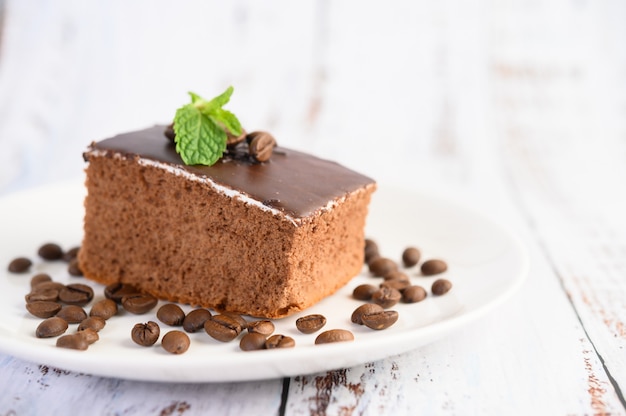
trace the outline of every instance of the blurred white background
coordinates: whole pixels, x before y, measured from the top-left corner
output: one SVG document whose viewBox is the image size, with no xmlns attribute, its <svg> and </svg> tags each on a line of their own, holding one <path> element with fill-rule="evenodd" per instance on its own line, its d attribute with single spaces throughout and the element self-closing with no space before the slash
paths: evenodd
<svg viewBox="0 0 626 416">
<path fill-rule="evenodd" d="M 522 145 L 529 134 L 546 146 L 545 152 L 563 152 L 562 163 L 577 172 L 589 169 L 621 169 L 618 156 L 602 152 L 604 141 L 626 141 L 626 3 L 622 1 L 555 0 L 551 1 L 372 1 L 288 0 L 250 1 L 141 1 L 3 0 L 0 47 L 0 193 L 82 176 L 82 151 L 89 143 L 121 132 L 170 121 L 177 107 L 187 102 L 189 89 L 209 98 L 233 84 L 235 91 L 228 108 L 237 114 L 248 130 L 263 129 L 272 131 L 281 145 L 306 150 L 341 162 L 383 182 L 397 182 L 405 186 L 445 187 L 455 191 L 469 184 L 489 184 L 494 172 L 482 162 L 489 153 Z"/>
</svg>

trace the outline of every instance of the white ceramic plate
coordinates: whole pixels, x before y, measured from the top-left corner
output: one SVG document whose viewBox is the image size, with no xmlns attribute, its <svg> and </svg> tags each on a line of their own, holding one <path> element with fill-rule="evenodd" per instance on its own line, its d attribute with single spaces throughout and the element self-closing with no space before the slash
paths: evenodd
<svg viewBox="0 0 626 416">
<path fill-rule="evenodd" d="M 443 258 L 449 263 L 448 271 L 441 275 L 453 283 L 452 291 L 441 297 L 429 296 L 420 303 L 395 305 L 400 317 L 395 325 L 385 331 L 376 331 L 351 323 L 350 315 L 362 303 L 351 298 L 353 288 L 362 283 L 378 283 L 382 280 L 369 276 L 366 270 L 337 293 L 298 315 L 275 321 L 276 332 L 294 337 L 297 347 L 290 349 L 244 352 L 239 349 L 238 342 L 222 343 L 214 340 L 205 333 L 190 334 L 191 346 L 184 355 L 172 355 L 164 351 L 158 343 L 148 348 L 134 345 L 129 333 L 135 323 L 156 320 L 156 310 L 141 316 L 124 313 L 110 319 L 100 334 L 100 340 L 84 352 L 57 348 L 54 339 L 37 339 L 33 333 L 41 320 L 30 315 L 24 308 L 24 296 L 29 290 L 30 275 L 44 271 L 50 273 L 55 280 L 66 282 L 87 280 L 69 276 L 63 262 L 45 262 L 37 258 L 36 251 L 41 244 L 54 240 L 67 249 L 81 242 L 84 189 L 81 183 L 70 183 L 13 194 L 0 200 L 0 351 L 24 359 L 82 373 L 138 380 L 188 382 L 219 382 L 263 379 L 297 375 L 353 366 L 416 348 L 443 336 L 477 318 L 506 300 L 521 284 L 527 272 L 527 256 L 518 239 L 509 232 L 481 215 L 448 201 L 417 193 L 406 193 L 382 187 L 375 194 L 366 234 L 377 240 L 383 255 L 399 259 L 405 246 L 414 245 L 422 250 L 424 258 Z M 341 328 L 353 331 L 354 342 L 314 345 L 316 334 L 302 335 L 295 329 L 295 321 L 299 316 L 318 312 L 328 318 L 326 329 Z M 35 262 L 30 273 L 23 275 L 6 272 L 9 261 L 18 256 L 28 256 Z M 415 284 L 420 284 L 430 292 L 430 286 L 437 277 L 422 277 L 415 268 L 407 271 Z M 103 298 L 103 286 L 92 283 L 97 300 Z M 161 336 L 171 328 L 161 324 Z M 68 333 L 75 331 L 75 326 L 70 326 Z"/>
</svg>

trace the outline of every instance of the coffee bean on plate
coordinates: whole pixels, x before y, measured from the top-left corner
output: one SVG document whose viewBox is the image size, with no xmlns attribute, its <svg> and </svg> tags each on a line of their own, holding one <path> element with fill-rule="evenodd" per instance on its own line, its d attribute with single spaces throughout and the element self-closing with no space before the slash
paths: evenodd
<svg viewBox="0 0 626 416">
<path fill-rule="evenodd" d="M 51 317 L 44 320 L 37 326 L 36 333 L 36 338 L 46 338 L 55 337 L 63 334 L 68 328 L 68 323 L 64 319 L 57 317 Z"/>
<path fill-rule="evenodd" d="M 208 335 L 217 340 L 224 342 L 232 341 L 234 339 L 242 332 L 242 328 L 238 320 L 228 315 L 222 314 L 214 316 L 205 322 L 204 327 Z"/>
<path fill-rule="evenodd" d="M 78 326 L 77 331 L 82 331 L 87 329 L 91 329 L 97 332 L 104 328 L 106 324 L 106 320 L 104 318 L 95 316 L 90 316 L 81 321 Z"/>
<path fill-rule="evenodd" d="M 75 305 L 66 305 L 61 307 L 61 308 L 56 315 L 57 316 L 64 319 L 70 324 L 76 324 L 81 322 L 88 317 L 86 312 L 81 306 Z"/>
<path fill-rule="evenodd" d="M 41 246 L 38 250 L 38 255 L 45 260 L 58 260 L 62 258 L 64 253 L 62 249 L 59 244 L 53 243 L 46 243 Z"/>
<path fill-rule="evenodd" d="M 86 350 L 89 344 L 84 336 L 77 333 L 74 334 L 64 335 L 57 339 L 56 346 L 58 347 L 79 350 Z"/>
<path fill-rule="evenodd" d="M 162 347 L 168 352 L 174 354 L 180 354 L 185 353 L 188 349 L 190 345 L 190 341 L 189 337 L 185 332 L 177 330 L 172 330 L 164 335 L 161 342 Z"/>
<path fill-rule="evenodd" d="M 57 302 L 59 298 L 59 290 L 51 288 L 50 289 L 40 290 L 36 289 L 25 295 L 25 301 L 28 303 L 39 301 L 44 301 Z"/>
<path fill-rule="evenodd" d="M 212 317 L 211 311 L 202 308 L 198 308 L 191 311 L 186 315 L 183 321 L 183 329 L 187 332 L 194 333 L 200 330 L 204 329 L 204 325 L 206 321 Z"/>
<path fill-rule="evenodd" d="M 118 308 L 117 303 L 110 299 L 105 299 L 100 300 L 93 304 L 90 311 L 89 315 L 93 317 L 99 317 L 107 320 L 118 313 Z"/>
<path fill-rule="evenodd" d="M 83 273 L 81 269 L 77 258 L 76 258 L 69 260 L 68 268 L 68 272 L 71 276 L 78 277 L 83 276 Z"/>
<path fill-rule="evenodd" d="M 225 315 L 230 317 L 237 321 L 241 327 L 242 331 L 246 329 L 248 324 L 248 323 L 242 315 L 230 312 L 222 312 L 222 315 Z"/>
<path fill-rule="evenodd" d="M 404 281 L 409 282 L 410 280 L 409 276 L 405 273 L 399 270 L 392 270 L 392 271 L 388 273 L 383 276 L 384 280 L 393 280 Z"/>
<path fill-rule="evenodd" d="M 421 301 L 427 297 L 427 291 L 422 287 L 417 285 L 413 285 L 406 288 L 402 291 L 402 302 L 407 303 L 416 303 Z"/>
<path fill-rule="evenodd" d="M 397 279 L 393 279 L 389 280 L 386 280 L 382 283 L 380 284 L 380 288 L 386 287 L 387 288 L 391 288 L 397 290 L 401 292 L 410 285 L 410 282 L 408 281 Z"/>
<path fill-rule="evenodd" d="M 312 314 L 305 316 L 301 317 L 296 320 L 296 326 L 298 330 L 302 333 L 306 334 L 310 334 L 318 331 L 326 324 L 327 320 L 323 315 L 319 314 Z"/>
<path fill-rule="evenodd" d="M 185 318 L 185 314 L 181 307 L 176 304 L 170 303 L 161 306 L 157 311 L 157 318 L 162 322 L 167 325 L 172 326 L 181 326 Z"/>
<path fill-rule="evenodd" d="M 76 334 L 80 336 L 90 345 L 94 343 L 99 340 L 99 336 L 97 331 L 92 328 L 85 328 L 76 333 Z"/>
<path fill-rule="evenodd" d="M 19 257 L 14 259 L 9 263 L 8 267 L 8 271 L 14 273 L 25 273 L 29 270 L 32 265 L 32 261 L 25 257 Z"/>
<path fill-rule="evenodd" d="M 49 274 L 45 273 L 38 273 L 32 277 L 30 282 L 31 288 L 32 289 L 33 289 L 38 285 L 44 282 L 51 282 L 52 280 L 51 276 Z"/>
<path fill-rule="evenodd" d="M 240 349 L 244 351 L 260 350 L 265 348 L 266 336 L 260 333 L 251 332 L 246 334 L 241 338 L 240 343 Z"/>
<path fill-rule="evenodd" d="M 135 324 L 131 331 L 131 339 L 137 344 L 143 346 L 150 346 L 154 345 L 157 341 L 160 335 L 160 328 L 157 322 L 149 321 L 145 323 L 139 323 Z"/>
<path fill-rule="evenodd" d="M 59 300 L 66 304 L 83 306 L 88 304 L 93 298 L 94 294 L 93 290 L 90 286 L 83 284 L 77 283 L 73 283 L 67 285 L 59 291 Z"/>
<path fill-rule="evenodd" d="M 49 318 L 56 315 L 60 311 L 62 307 L 59 303 L 47 301 L 34 301 L 26 304 L 26 309 L 33 315 L 39 318 Z"/>
<path fill-rule="evenodd" d="M 265 349 L 287 348 L 291 348 L 295 347 L 295 340 L 291 337 L 284 335 L 280 334 L 276 334 L 269 337 L 265 342 Z"/>
<path fill-rule="evenodd" d="M 258 321 L 253 321 L 248 323 L 247 329 L 249 333 L 257 333 L 263 335 L 267 337 L 273 333 L 275 329 L 275 326 L 273 322 L 269 320 L 260 320 Z"/>
<path fill-rule="evenodd" d="M 80 247 L 73 247 L 64 253 L 62 257 L 63 261 L 68 262 L 69 264 L 69 262 L 77 257 Z"/>
<path fill-rule="evenodd" d="M 420 250 L 414 247 L 407 247 L 402 254 L 402 260 L 404 267 L 412 267 L 418 264 L 421 257 L 421 253 Z"/>
<path fill-rule="evenodd" d="M 364 325 L 372 329 L 379 330 L 388 328 L 394 324 L 398 319 L 399 315 L 397 311 L 389 310 L 385 310 L 377 313 L 367 314 L 362 316 L 362 321 Z"/>
<path fill-rule="evenodd" d="M 380 305 L 371 303 L 367 303 L 360 306 L 354 310 L 351 317 L 351 321 L 356 324 L 363 325 L 362 318 L 365 315 L 375 313 L 379 313 L 385 310 Z"/>
<path fill-rule="evenodd" d="M 136 314 L 143 314 L 148 312 L 156 306 L 158 302 L 157 298 L 149 294 L 135 293 L 137 294 L 125 296 L 122 300 L 122 305 L 125 310 L 131 313 Z"/>
<path fill-rule="evenodd" d="M 373 293 L 372 297 L 372 301 L 377 304 L 386 309 L 395 305 L 401 300 L 402 296 L 399 290 L 389 287 L 385 287 L 383 286 Z"/>
<path fill-rule="evenodd" d="M 365 239 L 364 258 L 366 264 L 368 264 L 375 258 L 380 256 L 379 251 L 378 245 L 377 244 L 374 240 L 370 239 Z"/>
<path fill-rule="evenodd" d="M 139 290 L 132 285 L 119 282 L 118 282 L 107 285 L 104 290 L 105 297 L 114 301 L 119 304 L 121 304 L 122 300 L 125 296 L 134 295 L 140 293 Z"/>
<path fill-rule="evenodd" d="M 369 301 L 371 298 L 373 293 L 379 289 L 375 286 L 370 284 L 362 284 L 358 286 L 353 290 L 353 297 L 358 300 Z"/>
<path fill-rule="evenodd" d="M 432 285 L 431 290 L 433 294 L 438 296 L 442 295 L 446 293 L 452 288 L 452 284 L 449 280 L 445 279 L 439 279 L 432 283 Z"/>
<path fill-rule="evenodd" d="M 432 259 L 424 262 L 421 267 L 421 271 L 424 276 L 429 276 L 439 274 L 445 272 L 447 269 L 447 263 L 442 260 L 436 259 Z"/>
<path fill-rule="evenodd" d="M 388 258 L 384 257 L 377 257 L 368 264 L 370 272 L 376 277 L 381 277 L 387 274 L 392 271 L 397 269 L 397 264 L 392 260 Z"/>
<path fill-rule="evenodd" d="M 350 331 L 343 329 L 334 329 L 323 332 L 316 337 L 315 342 L 316 345 L 330 343 L 339 342 L 354 341 L 354 336 Z"/>
</svg>

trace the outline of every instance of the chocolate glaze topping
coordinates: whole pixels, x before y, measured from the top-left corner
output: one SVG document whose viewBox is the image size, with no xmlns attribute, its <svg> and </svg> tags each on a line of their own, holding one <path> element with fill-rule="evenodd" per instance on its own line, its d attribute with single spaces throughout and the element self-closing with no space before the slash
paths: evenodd
<svg viewBox="0 0 626 416">
<path fill-rule="evenodd" d="M 200 177 L 207 177 L 219 184 L 244 193 L 268 206 L 278 209 L 295 218 L 307 217 L 330 202 L 358 189 L 374 183 L 374 180 L 344 167 L 336 163 L 286 148 L 276 147 L 271 159 L 264 163 L 253 163 L 249 161 L 224 158 L 212 166 L 185 165 L 175 150 L 175 146 L 164 136 L 165 126 L 158 125 L 147 129 L 115 136 L 92 145 L 92 149 L 117 152 L 129 157 L 139 156 L 143 158 L 166 163 L 183 169 Z M 89 159 L 88 152 L 84 158 Z"/>
</svg>

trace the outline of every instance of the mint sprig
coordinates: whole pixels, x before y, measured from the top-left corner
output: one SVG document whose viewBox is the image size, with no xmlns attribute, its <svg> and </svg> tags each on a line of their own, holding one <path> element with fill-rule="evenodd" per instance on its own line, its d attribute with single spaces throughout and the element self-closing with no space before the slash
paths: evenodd
<svg viewBox="0 0 626 416">
<path fill-rule="evenodd" d="M 174 122 L 176 149 L 185 164 L 190 165 L 197 164 L 211 166 L 220 159 L 226 149 L 227 137 L 227 131 L 236 136 L 240 135 L 242 131 L 240 123 L 236 116 L 229 111 L 222 108 L 229 101 L 234 89 L 231 85 L 225 92 L 208 101 L 193 92 L 189 92 L 192 102 L 179 108 L 176 112 Z"/>
</svg>

